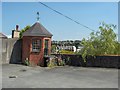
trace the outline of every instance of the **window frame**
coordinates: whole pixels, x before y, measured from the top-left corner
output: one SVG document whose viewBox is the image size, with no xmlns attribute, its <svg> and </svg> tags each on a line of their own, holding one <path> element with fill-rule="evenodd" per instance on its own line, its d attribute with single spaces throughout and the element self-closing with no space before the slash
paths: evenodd
<svg viewBox="0 0 120 90">
<path fill-rule="evenodd" d="M 37 53 L 39 53 L 41 51 L 42 43 L 42 39 L 40 39 L 34 38 L 36 39 L 32 39 L 32 47 L 31 51 Z"/>
<path fill-rule="evenodd" d="M 44 39 L 44 55 L 48 55 L 49 53 L 49 39 Z M 47 42 L 46 43 L 46 41 L 47 41 Z M 47 47 L 46 48 L 46 46 L 47 46 Z M 46 50 L 47 50 L 47 51 L 46 52 Z"/>
<path fill-rule="evenodd" d="M 45 48 L 49 49 L 49 39 L 45 39 L 44 46 L 45 46 Z M 47 43 L 46 43 L 47 40 Z M 46 45 L 47 44 L 47 45 Z M 46 47 L 47 46 L 47 47 Z"/>
</svg>

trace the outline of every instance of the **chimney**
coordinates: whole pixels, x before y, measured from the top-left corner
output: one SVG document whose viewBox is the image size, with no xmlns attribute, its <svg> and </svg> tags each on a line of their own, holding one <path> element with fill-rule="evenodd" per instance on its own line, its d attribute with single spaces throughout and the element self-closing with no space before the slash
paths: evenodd
<svg viewBox="0 0 120 90">
<path fill-rule="evenodd" d="M 21 32 L 17 29 L 19 29 L 19 25 L 16 25 L 16 26 L 15 30 L 12 30 L 12 38 L 19 38 L 19 33 Z"/>
<path fill-rule="evenodd" d="M 16 31 L 18 31 L 19 25 L 16 25 Z"/>
</svg>

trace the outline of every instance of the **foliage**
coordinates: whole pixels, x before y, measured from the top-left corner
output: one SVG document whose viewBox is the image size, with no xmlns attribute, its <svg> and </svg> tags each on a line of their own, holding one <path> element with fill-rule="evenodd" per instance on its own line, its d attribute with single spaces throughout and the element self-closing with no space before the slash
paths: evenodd
<svg viewBox="0 0 120 90">
<path fill-rule="evenodd" d="M 57 57 L 58 62 L 58 66 L 64 66 L 65 64 L 65 63 L 61 58 L 60 56 L 58 59 Z"/>
<path fill-rule="evenodd" d="M 82 41 L 78 40 L 74 40 L 76 41 L 71 40 L 61 41 L 54 41 L 53 39 L 52 44 L 53 45 L 57 45 L 55 46 L 59 45 L 57 46 L 61 45 L 70 46 L 77 46 L 75 47 L 81 46 L 80 42 Z"/>
<path fill-rule="evenodd" d="M 27 57 L 26 60 L 24 62 L 25 65 L 29 66 L 30 64 L 29 60 L 28 59 Z"/>
<path fill-rule="evenodd" d="M 24 62 L 25 65 L 28 66 L 36 66 L 34 62 L 29 60 L 27 57 L 26 60 Z"/>
<path fill-rule="evenodd" d="M 77 40 L 74 41 L 74 46 L 75 46 L 77 50 L 79 45 L 80 47 L 81 45 L 81 41 Z"/>
<path fill-rule="evenodd" d="M 56 50 L 56 45 L 52 45 L 51 50 L 51 51 L 53 54 Z"/>
<path fill-rule="evenodd" d="M 65 62 L 59 57 L 55 57 L 51 59 L 50 59 L 48 63 L 47 64 L 48 68 L 49 67 L 62 66 L 66 65 L 65 64 Z"/>
<path fill-rule="evenodd" d="M 54 58 L 50 60 L 47 64 L 48 67 L 52 67 L 57 66 L 55 58 Z"/>
<path fill-rule="evenodd" d="M 120 43 L 118 42 L 116 42 L 116 48 L 115 53 L 119 55 L 120 55 Z"/>
<path fill-rule="evenodd" d="M 57 63 L 59 63 L 59 66 L 64 66 L 65 64 L 66 63 L 62 60 L 61 60 Z"/>
<path fill-rule="evenodd" d="M 73 51 L 65 50 L 60 50 L 60 54 L 74 54 L 74 52 Z"/>
<path fill-rule="evenodd" d="M 109 25 L 104 23 L 103 22 L 99 28 L 99 31 L 95 32 L 93 32 L 91 33 L 89 38 L 87 39 L 89 40 L 87 40 L 83 38 L 82 42 L 81 43 L 83 47 L 81 51 L 78 53 L 82 54 L 82 56 L 84 60 L 85 63 L 86 61 L 86 56 L 87 56 L 91 55 L 89 56 L 102 55 L 106 55 L 110 54 L 115 55 L 113 54 L 117 55 L 115 54 L 120 54 L 120 50 L 119 46 L 120 48 L 120 43 L 117 42 L 116 37 L 117 39 L 115 32 L 113 30 L 117 27 L 114 25 Z"/>
<path fill-rule="evenodd" d="M 29 26 L 31 25 L 27 25 L 25 28 L 20 31 L 19 38 L 20 40 L 22 38 L 22 34 L 31 27 Z"/>
</svg>

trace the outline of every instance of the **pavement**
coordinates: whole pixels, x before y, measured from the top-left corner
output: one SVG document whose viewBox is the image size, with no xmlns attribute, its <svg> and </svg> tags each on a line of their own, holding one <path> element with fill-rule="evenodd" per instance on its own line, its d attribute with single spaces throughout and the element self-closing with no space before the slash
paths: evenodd
<svg viewBox="0 0 120 90">
<path fill-rule="evenodd" d="M 67 66 L 51 68 L 45 67 L 38 67 L 40 66 L 34 67 L 30 67 L 21 65 L 9 64 L 4 64 L 6 65 L 2 65 L 2 88 L 118 88 L 118 69 L 104 68 L 88 68 Z"/>
</svg>

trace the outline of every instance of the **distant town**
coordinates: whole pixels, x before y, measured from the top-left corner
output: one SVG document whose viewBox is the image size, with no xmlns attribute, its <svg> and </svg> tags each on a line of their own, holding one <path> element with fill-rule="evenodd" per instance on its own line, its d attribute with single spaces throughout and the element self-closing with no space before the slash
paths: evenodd
<svg viewBox="0 0 120 90">
<path fill-rule="evenodd" d="M 73 40 L 59 41 L 54 41 L 53 39 L 52 43 L 52 47 L 54 48 L 55 46 L 57 51 L 56 52 L 60 50 L 66 50 L 75 52 L 79 52 L 82 48 L 81 41 L 79 40 Z M 53 53 L 55 52 L 53 51 L 52 51 Z M 52 49 L 52 50 L 53 50 L 53 49 Z"/>
</svg>

